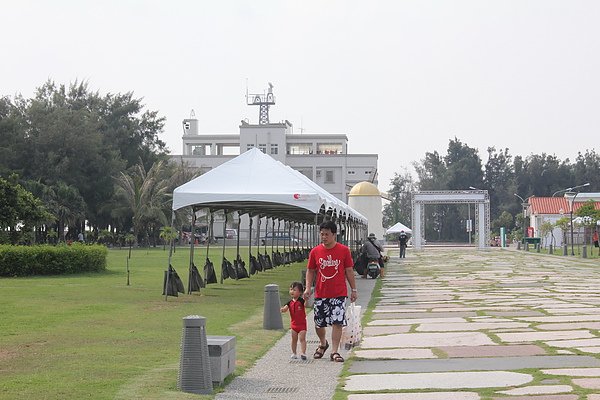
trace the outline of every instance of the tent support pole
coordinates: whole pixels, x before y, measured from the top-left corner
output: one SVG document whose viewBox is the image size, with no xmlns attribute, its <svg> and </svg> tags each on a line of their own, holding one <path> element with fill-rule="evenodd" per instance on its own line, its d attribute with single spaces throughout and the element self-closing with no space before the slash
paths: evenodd
<svg viewBox="0 0 600 400">
<path fill-rule="evenodd" d="M 224 212 L 224 216 L 223 233 L 223 237 L 222 256 L 222 266 L 225 260 L 225 250 L 226 236 L 227 216 L 227 210 L 223 210 Z M 224 281 L 223 276 L 223 272 L 221 269 L 221 273 L 220 282 L 222 285 Z"/>
<path fill-rule="evenodd" d="M 188 294 L 192 293 L 191 287 L 192 283 L 192 268 L 194 259 L 195 239 L 195 234 L 196 214 L 195 209 L 192 205 L 192 216 L 190 244 L 190 260 L 189 264 L 188 285 Z"/>
<path fill-rule="evenodd" d="M 169 280 L 170 276 L 170 271 L 172 255 L 173 253 L 174 239 L 171 239 L 168 259 L 168 263 L 167 276 L 165 282 L 165 286 L 164 290 L 165 294 L 165 301 L 167 301 L 168 297 Z M 175 212 L 173 209 L 171 217 L 171 228 L 174 228 Z"/>
</svg>

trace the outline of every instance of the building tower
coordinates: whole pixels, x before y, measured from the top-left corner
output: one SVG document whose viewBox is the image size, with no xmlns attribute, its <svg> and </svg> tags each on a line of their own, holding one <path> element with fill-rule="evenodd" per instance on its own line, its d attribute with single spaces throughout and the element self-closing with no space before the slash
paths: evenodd
<svg viewBox="0 0 600 400">
<path fill-rule="evenodd" d="M 365 216 L 368 220 L 368 231 L 375 234 L 378 240 L 383 240 L 384 232 L 382 221 L 383 217 L 382 212 L 382 206 L 381 193 L 375 185 L 369 182 L 363 181 L 354 185 L 348 195 L 348 205 Z"/>
<path fill-rule="evenodd" d="M 246 94 L 247 105 L 255 105 L 259 106 L 259 125 L 269 124 L 269 106 L 275 104 L 275 98 L 273 94 L 273 86 L 269 81 L 269 88 L 267 94 Z"/>
</svg>

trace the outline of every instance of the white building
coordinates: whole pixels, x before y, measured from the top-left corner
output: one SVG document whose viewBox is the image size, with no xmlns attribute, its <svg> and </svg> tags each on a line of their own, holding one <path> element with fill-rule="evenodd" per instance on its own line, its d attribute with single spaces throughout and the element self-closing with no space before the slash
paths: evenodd
<svg viewBox="0 0 600 400">
<path fill-rule="evenodd" d="M 377 154 L 348 154 L 348 137 L 344 134 L 294 134 L 292 125 L 288 120 L 276 123 L 252 124 L 242 121 L 239 134 L 200 134 L 198 128 L 198 119 L 193 118 L 183 120 L 184 133 L 183 138 L 183 154 L 172 156 L 174 160 L 182 160 L 205 172 L 231 159 L 254 146 L 279 161 L 297 170 L 347 204 L 349 192 L 354 185 L 363 181 L 369 181 L 377 185 Z"/>
</svg>

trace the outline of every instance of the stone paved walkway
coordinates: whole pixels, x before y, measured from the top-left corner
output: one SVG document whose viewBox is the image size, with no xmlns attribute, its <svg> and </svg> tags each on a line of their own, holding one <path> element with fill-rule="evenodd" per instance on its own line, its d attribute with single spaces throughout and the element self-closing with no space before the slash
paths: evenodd
<svg viewBox="0 0 600 400">
<path fill-rule="evenodd" d="M 369 323 L 364 325 L 364 339 L 360 347 L 355 349 L 346 377 L 341 379 L 349 400 L 446 400 L 477 399 L 600 400 L 600 263 L 596 260 L 587 260 L 497 249 L 482 251 L 470 249 L 426 249 L 420 252 L 411 252 L 401 261 L 392 250 L 381 292 Z"/>
</svg>

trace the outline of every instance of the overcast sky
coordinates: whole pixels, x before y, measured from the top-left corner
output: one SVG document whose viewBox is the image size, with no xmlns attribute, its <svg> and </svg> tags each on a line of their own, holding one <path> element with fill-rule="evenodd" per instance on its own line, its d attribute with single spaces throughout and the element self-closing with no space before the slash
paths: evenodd
<svg viewBox="0 0 600 400">
<path fill-rule="evenodd" d="M 77 0 L 1 0 L 2 61 L 0 65 L 0 96 L 20 93 L 28 97 L 49 78 L 60 84 L 84 79 L 99 93 L 133 91 L 146 105 L 168 119 L 162 137 L 173 154 L 181 154 L 182 121 L 194 109 L 202 133 L 238 133 L 240 120 L 258 123 L 258 109 L 245 104 L 246 82 L 251 93 L 262 93 L 272 81 L 277 104 L 270 109 L 271 121 L 290 120 L 296 133 L 347 133 L 350 153 L 379 153 L 379 188 L 385 190 L 394 174 L 435 150 L 445 155 L 449 139 L 456 137 L 478 150 L 485 163 L 487 146 L 507 147 L 514 156 L 545 152 L 573 160 L 579 151 L 595 148 L 600 134 L 600 1 L 527 1 L 321 0 L 187 1 Z"/>
</svg>

